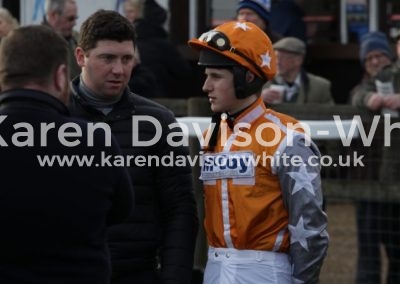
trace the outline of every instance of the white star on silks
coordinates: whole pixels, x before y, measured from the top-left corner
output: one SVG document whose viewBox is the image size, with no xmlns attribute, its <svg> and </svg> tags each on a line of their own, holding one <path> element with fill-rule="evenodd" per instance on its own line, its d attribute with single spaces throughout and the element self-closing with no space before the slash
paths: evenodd
<svg viewBox="0 0 400 284">
<path fill-rule="evenodd" d="M 293 188 L 292 195 L 301 190 L 304 189 L 308 191 L 313 195 L 315 195 L 314 188 L 311 182 L 319 175 L 315 173 L 308 173 L 304 165 L 303 166 L 299 166 L 299 171 L 297 172 L 289 172 L 287 173 L 291 178 L 295 180 L 295 183 Z"/>
<path fill-rule="evenodd" d="M 289 223 L 289 229 L 291 237 L 290 238 L 290 243 L 292 244 L 297 242 L 307 251 L 309 251 L 307 242 L 307 238 L 311 236 L 317 235 L 321 232 L 313 230 L 306 230 L 304 227 L 304 221 L 302 216 L 301 216 L 296 226 L 290 225 Z"/>
<path fill-rule="evenodd" d="M 246 30 L 251 29 L 246 23 L 236 22 L 235 27 L 233 28 L 237 29 L 235 28 L 240 28 L 245 31 L 248 31 Z"/>
<path fill-rule="evenodd" d="M 268 51 L 264 54 L 260 55 L 262 60 L 262 61 L 261 67 L 268 66 L 266 67 L 270 68 L 271 58 L 269 54 L 269 51 Z"/>
</svg>

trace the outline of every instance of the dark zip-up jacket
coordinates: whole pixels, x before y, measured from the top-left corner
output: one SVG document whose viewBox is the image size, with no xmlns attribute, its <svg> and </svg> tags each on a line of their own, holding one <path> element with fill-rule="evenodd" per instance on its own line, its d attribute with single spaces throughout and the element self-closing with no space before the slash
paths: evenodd
<svg viewBox="0 0 400 284">
<path fill-rule="evenodd" d="M 114 107 L 112 111 L 106 115 L 89 105 L 78 92 L 79 78 L 75 78 L 72 84 L 73 95 L 70 110 L 75 115 L 93 121 L 102 121 L 107 123 L 120 144 L 124 156 L 132 156 L 128 169 L 136 192 L 136 207 L 133 214 L 125 224 L 115 226 L 109 230 L 109 242 L 112 256 L 113 276 L 118 277 L 133 274 L 138 271 L 153 269 L 156 273 L 156 266 L 161 265 L 161 277 L 162 283 L 168 282 L 185 284 L 190 283 L 194 252 L 195 241 L 198 228 L 197 211 L 193 193 L 191 168 L 187 162 L 185 166 L 161 166 L 161 157 L 173 155 L 172 164 L 179 155 L 186 158 L 189 154 L 186 146 L 173 147 L 167 143 L 167 136 L 172 133 L 181 133 L 180 128 L 171 128 L 167 127 L 176 121 L 171 111 L 160 105 L 126 90 L 121 99 Z M 137 146 L 132 139 L 137 137 L 139 141 L 151 141 L 157 134 L 161 134 L 160 139 L 152 146 Z M 145 164 L 140 165 L 134 158 L 140 156 L 144 157 Z M 156 129 L 149 117 L 160 123 L 160 129 Z M 156 165 L 154 158 L 149 166 L 150 156 L 158 157 L 160 164 Z M 133 120 L 142 120 L 136 125 Z"/>
<path fill-rule="evenodd" d="M 134 196 L 128 173 L 124 168 L 94 166 L 101 163 L 102 154 L 115 156 L 121 154 L 117 142 L 111 137 L 111 146 L 105 146 L 105 131 L 97 131 L 93 133 L 93 146 L 87 147 L 89 134 L 87 122 L 70 117 L 68 109 L 62 102 L 47 94 L 39 91 L 18 89 L 0 93 L 0 134 L 4 142 L 0 148 L 0 171 L 1 175 L 0 196 L 0 283 L 37 284 L 108 284 L 111 276 L 110 258 L 106 240 L 107 226 L 123 222 L 129 215 L 133 207 Z M 73 157 L 83 159 L 84 154 L 93 165 L 78 165 L 76 160 L 68 166 L 53 161 L 53 165 L 41 165 L 38 155 L 43 162 L 46 154 L 50 160 L 57 156 L 61 159 Z M 69 142 L 80 141 L 76 146 L 66 146 L 59 134 L 68 122 L 81 130 L 81 135 L 64 139 Z M 49 125 L 48 131 L 41 131 L 44 125 Z M 30 145 L 23 146 L 19 143 L 28 142 L 31 138 Z M 72 128 L 68 127 L 64 132 L 71 132 Z M 15 141 L 16 135 L 20 135 Z"/>
</svg>

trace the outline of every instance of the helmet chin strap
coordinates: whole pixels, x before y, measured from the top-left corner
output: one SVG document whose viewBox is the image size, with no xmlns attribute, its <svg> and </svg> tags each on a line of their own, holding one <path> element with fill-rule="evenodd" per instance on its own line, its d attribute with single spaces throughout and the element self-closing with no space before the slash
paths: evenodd
<svg viewBox="0 0 400 284">
<path fill-rule="evenodd" d="M 265 82 L 264 79 L 260 78 L 244 67 L 238 65 L 232 67 L 232 70 L 234 77 L 235 94 L 238 99 L 243 99 L 248 97 L 259 92 Z"/>
</svg>

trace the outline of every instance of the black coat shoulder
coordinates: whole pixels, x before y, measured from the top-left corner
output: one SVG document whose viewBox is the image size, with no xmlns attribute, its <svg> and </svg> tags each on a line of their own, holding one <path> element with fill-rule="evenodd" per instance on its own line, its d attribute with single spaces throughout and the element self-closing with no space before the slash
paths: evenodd
<svg viewBox="0 0 400 284">
<path fill-rule="evenodd" d="M 163 119 L 168 119 L 166 120 L 171 121 L 175 120 L 175 118 L 173 112 L 164 106 L 152 100 L 136 94 L 131 94 L 131 99 L 133 100 L 135 107 L 135 114 L 138 115 L 147 115 L 152 116 L 156 118 Z"/>
</svg>

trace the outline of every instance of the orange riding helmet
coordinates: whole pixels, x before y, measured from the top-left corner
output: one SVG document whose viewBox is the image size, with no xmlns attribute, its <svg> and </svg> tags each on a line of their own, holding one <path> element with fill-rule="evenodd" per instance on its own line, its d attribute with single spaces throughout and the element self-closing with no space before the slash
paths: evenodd
<svg viewBox="0 0 400 284">
<path fill-rule="evenodd" d="M 231 21 L 218 26 L 214 29 L 203 34 L 197 39 L 192 39 L 188 42 L 190 47 L 201 51 L 205 49 L 214 52 L 227 58 L 251 71 L 257 76 L 266 81 L 270 80 L 275 76 L 276 70 L 276 57 L 270 40 L 266 34 L 258 27 L 255 24 L 248 22 Z M 211 65 L 216 66 L 219 64 L 213 64 L 205 63 L 200 60 L 198 65 Z"/>
</svg>

